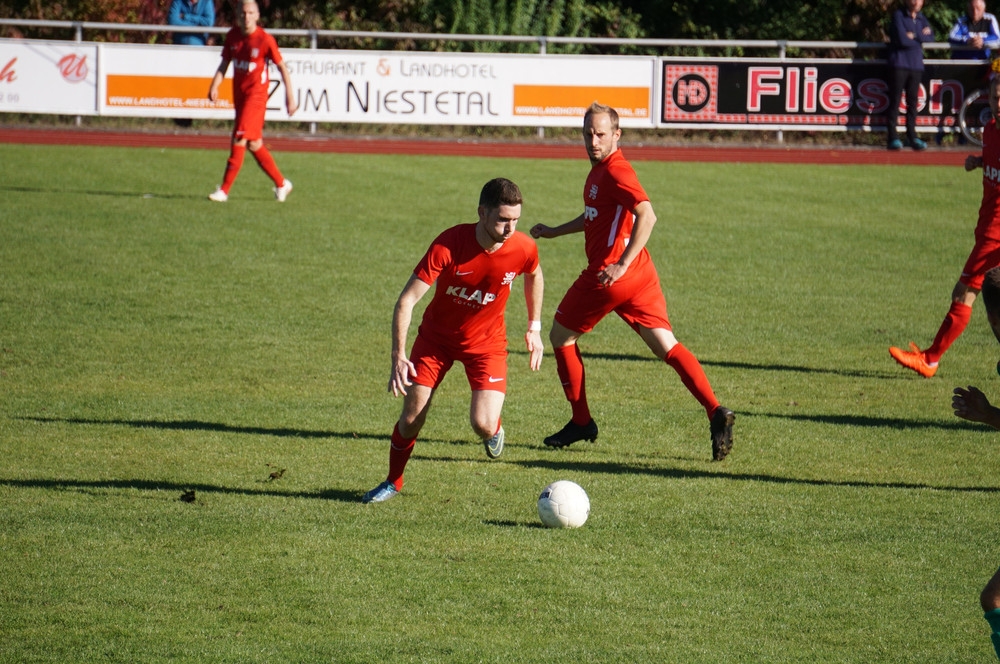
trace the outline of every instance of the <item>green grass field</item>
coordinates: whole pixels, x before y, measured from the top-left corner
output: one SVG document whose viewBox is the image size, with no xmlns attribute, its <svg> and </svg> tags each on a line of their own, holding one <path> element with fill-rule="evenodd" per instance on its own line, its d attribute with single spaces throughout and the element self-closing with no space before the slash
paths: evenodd
<svg viewBox="0 0 1000 664">
<path fill-rule="evenodd" d="M 284 206 L 274 203 L 269 184 L 250 158 L 225 206 L 207 202 L 225 164 L 225 152 L 4 146 L 0 181 L 0 662 L 225 662 L 986 662 L 995 659 L 977 594 L 1000 563 L 994 514 L 1000 488 L 999 433 L 955 419 L 949 406 L 952 387 L 973 384 L 1000 400 L 999 348 L 978 305 L 972 322 L 929 381 L 896 367 L 886 347 L 929 342 L 947 309 L 949 294 L 970 248 L 981 188 L 979 175 L 955 168 L 635 163 L 660 219 L 649 246 L 660 271 L 677 337 L 700 358 L 722 402 L 737 411 L 734 452 L 713 464 L 705 414 L 671 371 L 619 320 L 610 317 L 581 343 L 600 439 L 555 452 L 540 442 L 569 417 L 549 349 L 540 373 L 529 372 L 522 341 L 525 314 L 519 281 L 508 309 L 511 346 L 505 456 L 490 463 L 468 425 L 468 388 L 461 370 L 446 379 L 409 465 L 404 493 L 386 504 L 365 507 L 358 498 L 386 476 L 388 437 L 402 403 L 387 394 L 391 310 L 399 291 L 433 236 L 451 224 L 474 221 L 479 187 L 492 176 L 518 181 L 526 198 L 520 227 L 565 221 L 578 214 L 587 161 L 501 159 L 277 154 L 296 189 Z M 589 492 L 593 511 L 584 529 L 557 532 L 540 527 L 534 504 L 541 488 L 555 479 L 573 479 Z M 545 330 L 563 293 L 584 265 L 581 235 L 540 243 L 546 285 Z"/>
</svg>

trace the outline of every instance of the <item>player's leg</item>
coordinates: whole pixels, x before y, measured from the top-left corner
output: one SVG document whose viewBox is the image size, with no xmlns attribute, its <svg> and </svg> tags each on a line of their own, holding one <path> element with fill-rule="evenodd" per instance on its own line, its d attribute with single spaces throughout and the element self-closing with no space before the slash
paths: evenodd
<svg viewBox="0 0 1000 664">
<path fill-rule="evenodd" d="M 506 390 L 507 368 L 507 352 L 505 348 L 466 354 L 458 358 L 463 364 L 472 393 L 470 405 L 470 425 L 483 442 L 487 456 L 492 459 L 498 458 L 503 452 L 505 436 L 501 421 L 501 413 Z"/>
<path fill-rule="evenodd" d="M 721 406 L 699 361 L 687 348 L 676 339 L 669 321 L 665 298 L 655 269 L 651 263 L 644 269 L 648 271 L 642 279 L 634 280 L 635 287 L 629 297 L 616 308 L 615 312 L 635 330 L 655 355 L 667 363 L 678 375 L 685 386 L 705 410 L 710 424 L 710 433 L 714 461 L 722 460 L 730 453 L 733 444 L 732 431 L 735 415 L 730 409 Z"/>
<path fill-rule="evenodd" d="M 237 92 L 234 97 L 235 117 L 231 143 L 231 150 L 225 169 L 222 183 L 217 190 L 210 195 L 209 199 L 218 202 L 225 202 L 228 198 L 229 193 L 242 167 L 247 147 L 248 140 L 254 136 L 248 136 L 248 127 L 251 128 L 256 121 L 256 114 L 252 105 L 248 105 L 245 98 Z M 260 117 L 262 122 L 262 111 Z"/>
<path fill-rule="evenodd" d="M 598 428 L 590 412 L 586 392 L 585 369 L 581 353 L 577 342 L 582 335 L 554 320 L 549 337 L 554 350 L 557 371 L 565 396 L 571 407 L 571 419 L 561 430 L 545 438 L 543 442 L 546 446 L 560 448 L 581 440 L 595 441 L 598 434 Z"/>
<path fill-rule="evenodd" d="M 389 468 L 386 480 L 362 496 L 362 503 L 383 502 L 395 496 L 402 488 L 404 471 L 414 448 L 416 439 L 426 420 L 434 390 L 426 386 L 415 384 L 408 389 L 404 399 L 402 412 L 391 434 L 389 454 Z"/>
<path fill-rule="evenodd" d="M 503 453 L 505 437 L 505 433 L 502 426 L 501 414 L 505 396 L 504 392 L 493 390 L 473 390 L 470 405 L 470 423 L 473 429 L 483 442 L 487 456 L 492 459 L 498 458 Z"/>
<path fill-rule="evenodd" d="M 292 188 L 290 181 L 287 181 L 279 170 L 273 157 L 264 143 L 263 138 L 249 142 L 248 147 L 252 155 L 258 164 L 268 177 L 274 182 L 275 188 L 275 194 L 279 202 L 283 202 Z"/>
<path fill-rule="evenodd" d="M 416 439 L 425 423 L 434 393 L 453 363 L 453 359 L 443 350 L 428 342 L 418 334 L 410 353 L 410 359 L 416 371 L 413 384 L 408 388 L 404 397 L 402 411 L 391 436 L 389 455 L 389 471 L 385 481 L 362 496 L 362 503 L 382 502 L 393 497 L 402 489 L 404 472 L 414 447 Z"/>
<path fill-rule="evenodd" d="M 1000 570 L 999 568 L 983 589 L 980 596 L 981 606 L 984 612 L 984 617 L 990 625 L 991 629 L 991 640 L 998 658 L 1000 658 Z"/>
<path fill-rule="evenodd" d="M 615 309 L 616 313 L 637 332 L 656 357 L 664 361 L 674 369 L 690 392 L 706 410 L 707 416 L 711 419 L 719 405 L 708 379 L 696 357 L 675 338 L 668 316 L 666 302 L 655 269 L 649 266 L 647 275 L 638 280 L 630 296 Z"/>
<path fill-rule="evenodd" d="M 657 357 L 663 360 L 678 374 L 682 382 L 703 407 L 710 419 L 719 404 L 705 372 L 694 354 L 678 341 L 670 330 L 661 328 L 652 329 L 640 326 L 638 332 L 642 339 Z"/>
<path fill-rule="evenodd" d="M 677 340 L 671 330 L 662 328 L 647 328 L 639 325 L 638 332 L 644 341 L 654 354 L 665 361 L 678 375 L 685 386 L 705 410 L 710 423 L 710 434 L 712 442 L 713 460 L 719 461 L 725 458 L 731 450 L 733 443 L 732 428 L 735 418 L 733 411 L 721 405 L 715 395 L 708 378 L 696 356 Z"/>
<path fill-rule="evenodd" d="M 931 345 L 926 350 L 922 350 L 914 343 L 910 341 L 908 351 L 898 347 L 889 347 L 890 356 L 899 364 L 927 378 L 934 376 L 942 356 L 964 331 L 971 319 L 973 304 L 979 291 L 970 288 L 960 280 L 953 290 L 950 308 L 939 328 Z"/>
<path fill-rule="evenodd" d="M 619 289 L 602 287 L 594 277 L 584 274 L 575 281 L 558 306 L 549 336 L 553 348 L 557 371 L 565 396 L 571 407 L 571 419 L 561 430 L 545 438 L 543 442 L 546 446 L 560 448 L 581 440 L 596 441 L 598 428 L 590 412 L 587 397 L 584 364 L 578 345 L 578 339 L 595 327 L 617 304 Z"/>
<path fill-rule="evenodd" d="M 928 365 L 932 367 L 936 367 L 941 357 L 959 336 L 963 333 L 971 319 L 973 305 L 980 290 L 971 287 L 960 280 L 953 289 L 951 305 L 931 345 L 923 354 Z"/>
<path fill-rule="evenodd" d="M 911 342 L 909 351 L 894 347 L 890 347 L 889 351 L 894 360 L 901 365 L 929 378 L 936 373 L 940 359 L 965 330 L 972 317 L 972 307 L 982 287 L 984 276 L 989 269 L 1000 265 L 1000 241 L 988 239 L 978 239 L 963 268 L 961 275 L 952 292 L 949 311 L 942 322 L 931 346 L 922 351 L 917 345 Z"/>
<path fill-rule="evenodd" d="M 225 202 L 228 198 L 229 193 L 241 169 L 244 160 L 247 147 L 247 141 L 242 138 L 237 138 L 235 134 L 231 143 L 231 149 L 230 154 L 227 160 L 222 183 L 215 192 L 209 196 L 210 200 L 218 202 Z"/>
<path fill-rule="evenodd" d="M 592 420 L 586 396 L 585 370 L 581 354 L 577 342 L 582 335 L 571 330 L 554 320 L 551 328 L 549 337 L 554 350 L 557 366 L 557 372 L 564 390 L 565 395 L 571 406 L 572 412 L 572 420 L 578 424 L 585 425 Z"/>
</svg>

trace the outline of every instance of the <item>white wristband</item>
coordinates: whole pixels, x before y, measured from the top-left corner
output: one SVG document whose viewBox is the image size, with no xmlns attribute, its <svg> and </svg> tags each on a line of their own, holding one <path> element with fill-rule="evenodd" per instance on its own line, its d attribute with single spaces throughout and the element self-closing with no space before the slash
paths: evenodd
<svg viewBox="0 0 1000 664">
<path fill-rule="evenodd" d="M 532 320 L 534 321 L 529 321 L 528 331 L 541 331 L 542 327 L 541 325 L 541 321 L 537 320 Z"/>
</svg>

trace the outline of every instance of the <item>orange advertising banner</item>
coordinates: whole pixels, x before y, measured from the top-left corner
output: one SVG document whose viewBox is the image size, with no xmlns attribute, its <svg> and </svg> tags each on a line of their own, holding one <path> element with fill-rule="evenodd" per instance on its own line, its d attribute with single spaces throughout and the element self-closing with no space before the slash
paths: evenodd
<svg viewBox="0 0 1000 664">
<path fill-rule="evenodd" d="M 220 87 L 218 102 L 211 102 L 207 97 L 212 78 L 199 77 L 136 75 L 107 75 L 106 102 L 108 106 L 117 107 L 146 108 L 182 108 L 233 109 L 232 78 L 224 79 Z"/>
<path fill-rule="evenodd" d="M 586 109 L 595 101 L 614 107 L 622 118 L 651 118 L 651 88 L 645 87 L 562 86 L 558 85 L 535 85 L 515 84 L 513 88 L 514 115 L 582 118 Z"/>
</svg>

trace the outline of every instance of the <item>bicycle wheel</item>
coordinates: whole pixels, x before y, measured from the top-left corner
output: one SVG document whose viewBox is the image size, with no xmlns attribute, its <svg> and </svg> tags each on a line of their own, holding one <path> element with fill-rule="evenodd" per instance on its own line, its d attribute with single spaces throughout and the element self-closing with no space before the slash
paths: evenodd
<svg viewBox="0 0 1000 664">
<path fill-rule="evenodd" d="M 969 141 L 982 147 L 982 130 L 991 117 L 987 90 L 981 89 L 974 91 L 965 97 L 958 118 L 960 127 L 963 134 Z"/>
</svg>

